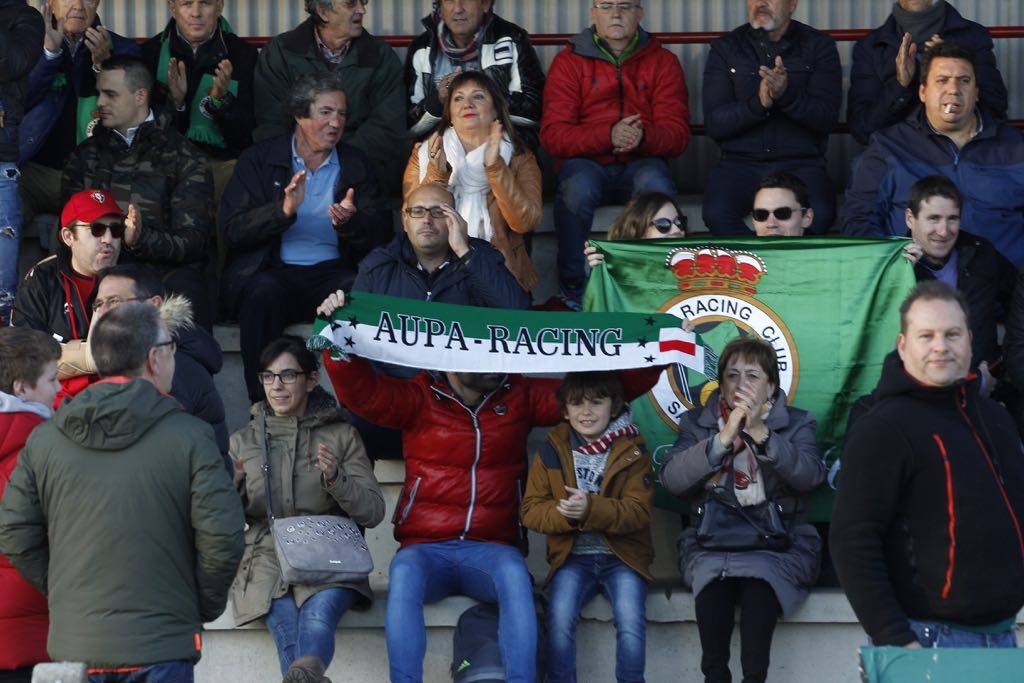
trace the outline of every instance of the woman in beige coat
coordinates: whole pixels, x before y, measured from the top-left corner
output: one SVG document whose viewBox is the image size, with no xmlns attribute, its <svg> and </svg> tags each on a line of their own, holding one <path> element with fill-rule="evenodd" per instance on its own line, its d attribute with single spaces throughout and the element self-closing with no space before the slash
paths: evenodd
<svg viewBox="0 0 1024 683">
<path fill-rule="evenodd" d="M 276 518 L 300 515 L 345 515 L 366 528 L 375 526 L 383 519 L 385 504 L 357 430 L 345 421 L 337 402 L 317 384 L 318 362 L 299 337 L 283 337 L 271 343 L 261 355 L 259 376 L 267 398 L 253 405 L 250 423 L 230 437 L 230 453 L 235 465 L 237 487 L 242 495 L 247 524 L 245 553 L 231 591 L 236 625 L 264 618 L 277 646 L 282 674 L 312 664 L 321 674 L 333 658 L 336 627 L 343 613 L 353 605 L 367 606 L 372 598 L 368 581 L 319 585 L 288 585 L 283 582 L 268 524 L 263 465 L 269 457 L 272 499 Z"/>
<path fill-rule="evenodd" d="M 487 74 L 468 70 L 455 77 L 448 88 L 443 118 L 438 130 L 425 141 L 414 146 L 403 179 L 403 196 L 423 183 L 438 183 L 448 186 L 455 196 L 456 208 L 468 224 L 470 236 L 486 240 L 502 253 L 508 268 L 528 293 L 539 279 L 527 252 L 523 236 L 536 228 L 542 217 L 542 196 L 541 173 L 535 157 L 516 137 L 505 99 Z"/>
</svg>

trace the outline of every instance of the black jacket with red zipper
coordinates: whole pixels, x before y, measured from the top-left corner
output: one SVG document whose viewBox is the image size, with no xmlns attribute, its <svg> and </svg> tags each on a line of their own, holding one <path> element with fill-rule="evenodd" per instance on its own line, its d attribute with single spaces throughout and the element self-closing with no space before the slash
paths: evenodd
<svg viewBox="0 0 1024 683">
<path fill-rule="evenodd" d="M 54 336 L 57 341 L 64 342 L 87 338 L 91 317 L 92 297 L 83 301 L 73 281 L 75 275 L 70 262 L 70 252 L 65 248 L 59 248 L 57 253 L 38 262 L 26 275 L 18 289 L 11 317 L 11 325 L 32 328 Z"/>
<path fill-rule="evenodd" d="M 896 351 L 886 358 L 873 407 L 855 423 L 844 448 L 841 474 L 830 534 L 831 552 L 841 583 L 858 618 L 875 645 L 904 645 L 916 640 L 907 619 L 949 622 L 966 625 L 990 625 L 1014 616 L 1024 604 L 1024 453 L 1013 419 L 1001 405 L 978 394 L 979 382 L 974 375 L 947 387 L 927 387 L 908 375 Z"/>
</svg>

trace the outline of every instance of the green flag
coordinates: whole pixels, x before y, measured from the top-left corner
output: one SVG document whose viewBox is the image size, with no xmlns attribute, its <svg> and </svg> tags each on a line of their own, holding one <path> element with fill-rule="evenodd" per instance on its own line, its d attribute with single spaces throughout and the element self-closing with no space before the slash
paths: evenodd
<svg viewBox="0 0 1024 683">
<path fill-rule="evenodd" d="M 605 264 L 594 269 L 584 297 L 584 310 L 618 312 L 663 312 L 691 319 L 707 362 L 733 337 L 754 334 L 769 341 L 777 353 L 781 385 L 791 404 L 811 412 L 817 418 L 819 443 L 829 465 L 836 460 L 852 403 L 875 387 L 885 355 L 894 349 L 899 327 L 898 307 L 915 282 L 912 267 L 901 255 L 906 239 L 802 238 L 733 238 L 713 241 L 691 239 L 594 243 L 605 255 Z M 679 416 L 704 402 L 718 385 L 712 363 L 706 362 L 707 373 L 679 366 L 665 372 L 653 391 L 633 403 L 634 414 L 658 468 L 677 435 Z M 815 521 L 827 521 L 831 511 L 831 490 L 824 486 L 812 499 L 811 516 Z M 659 489 L 658 505 L 683 509 L 678 501 Z"/>
</svg>

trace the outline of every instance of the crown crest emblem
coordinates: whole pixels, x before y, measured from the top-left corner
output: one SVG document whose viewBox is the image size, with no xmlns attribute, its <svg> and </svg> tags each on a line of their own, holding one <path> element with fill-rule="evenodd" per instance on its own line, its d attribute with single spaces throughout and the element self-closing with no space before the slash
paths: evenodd
<svg viewBox="0 0 1024 683">
<path fill-rule="evenodd" d="M 678 288 L 683 291 L 692 292 L 708 290 L 730 290 L 743 292 L 750 295 L 756 294 L 756 286 L 767 271 L 764 261 L 754 253 L 743 251 L 735 251 L 707 246 L 695 248 L 689 247 L 679 247 L 670 251 L 666 258 L 666 265 L 680 281 Z"/>
<path fill-rule="evenodd" d="M 106 198 L 104 194 L 98 191 L 96 191 L 90 195 L 92 199 L 98 203 L 104 203 Z"/>
</svg>

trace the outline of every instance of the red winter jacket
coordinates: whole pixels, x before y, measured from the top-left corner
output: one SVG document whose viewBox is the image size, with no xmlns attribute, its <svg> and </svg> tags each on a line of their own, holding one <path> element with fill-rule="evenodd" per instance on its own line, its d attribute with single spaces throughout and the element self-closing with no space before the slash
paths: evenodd
<svg viewBox="0 0 1024 683">
<path fill-rule="evenodd" d="M 0 554 L 0 671 L 31 666 L 37 663 L 49 661 L 46 646 L 49 622 L 47 599 L 21 577 L 4 556 Z M 6 412 L 13 398 L 5 394 L 0 394 L 0 497 L 17 462 L 18 456 L 31 431 L 43 421 L 40 416 L 30 412 Z"/>
<path fill-rule="evenodd" d="M 379 425 L 403 431 L 403 450 L 405 458 L 405 483 L 393 517 L 395 539 L 402 545 L 458 539 L 516 544 L 520 536 L 519 513 L 527 466 L 527 438 L 533 427 L 554 425 L 563 419 L 556 396 L 560 380 L 508 375 L 498 389 L 486 396 L 475 410 L 465 406 L 446 382 L 424 371 L 408 381 L 376 373 L 367 361 L 353 356 L 350 362 L 332 360 L 325 353 L 325 367 L 340 401 L 360 416 Z M 621 373 L 628 400 L 643 394 L 655 384 L 663 368 L 659 366 Z"/>
<path fill-rule="evenodd" d="M 587 157 L 601 164 L 622 163 L 645 157 L 674 157 L 683 153 L 691 137 L 687 90 L 684 73 L 676 56 L 662 47 L 659 40 L 641 29 L 637 49 L 618 67 L 594 43 L 594 28 L 589 28 L 572 39 L 569 46 L 557 54 L 549 70 L 545 87 L 541 134 L 542 145 L 554 156 L 563 160 L 575 157 Z M 610 131 L 619 120 L 640 113 L 645 129 L 640 146 L 630 154 L 614 155 Z"/>
</svg>

